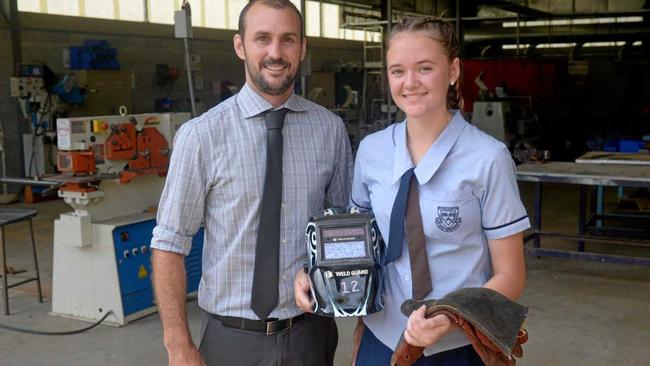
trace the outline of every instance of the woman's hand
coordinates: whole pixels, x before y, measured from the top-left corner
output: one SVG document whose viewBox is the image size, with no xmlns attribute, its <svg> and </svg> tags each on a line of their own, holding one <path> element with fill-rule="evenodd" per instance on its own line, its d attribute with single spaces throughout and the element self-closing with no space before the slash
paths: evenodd
<svg viewBox="0 0 650 366">
<path fill-rule="evenodd" d="M 412 313 L 409 318 L 407 323 L 407 327 L 404 333 L 404 337 L 407 343 L 414 346 L 424 347 L 428 347 L 434 344 L 454 328 L 454 325 L 446 315 L 442 314 L 437 315 L 429 319 L 425 318 L 425 314 L 426 306 L 423 305 Z"/>
<path fill-rule="evenodd" d="M 294 293 L 295 301 L 298 307 L 304 311 L 309 313 L 313 312 L 313 308 L 314 302 L 310 295 L 310 282 L 307 274 L 302 269 L 297 272 L 295 277 L 294 286 Z"/>
</svg>

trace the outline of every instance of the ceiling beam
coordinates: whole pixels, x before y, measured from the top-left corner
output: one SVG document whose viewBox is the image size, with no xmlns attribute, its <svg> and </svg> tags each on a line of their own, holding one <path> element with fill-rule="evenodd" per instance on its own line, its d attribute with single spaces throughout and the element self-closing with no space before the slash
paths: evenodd
<svg viewBox="0 0 650 366">
<path fill-rule="evenodd" d="M 505 28 L 498 26 L 487 27 L 479 25 L 465 28 L 463 39 L 464 44 L 481 45 L 489 44 L 496 45 L 517 43 L 517 38 L 523 44 L 552 43 L 606 41 L 631 41 L 644 40 L 650 38 L 650 27 L 639 23 L 612 23 L 610 24 L 588 25 L 575 25 L 544 27 L 530 27 L 520 28 L 518 38 L 514 28 Z"/>
<path fill-rule="evenodd" d="M 548 12 L 532 8 L 509 1 L 505 0 L 479 0 L 478 3 L 480 5 L 484 5 L 516 13 L 525 18 L 526 17 L 552 16 L 553 14 Z"/>
</svg>

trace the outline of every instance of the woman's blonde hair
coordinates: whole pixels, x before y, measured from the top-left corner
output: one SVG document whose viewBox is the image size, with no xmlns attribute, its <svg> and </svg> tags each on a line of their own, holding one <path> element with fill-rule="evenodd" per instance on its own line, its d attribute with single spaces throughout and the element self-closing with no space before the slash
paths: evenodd
<svg viewBox="0 0 650 366">
<path fill-rule="evenodd" d="M 404 17 L 396 24 L 393 27 L 387 41 L 388 48 L 390 48 L 390 41 L 398 34 L 404 32 L 421 32 L 442 45 L 446 52 L 450 62 L 457 58 L 460 60 L 460 46 L 453 24 L 439 17 L 428 16 L 426 17 Z M 461 109 L 463 104 L 462 96 L 460 92 L 460 84 L 462 80 L 462 69 L 461 67 L 459 77 L 453 85 L 449 85 L 447 95 L 447 109 Z"/>
</svg>

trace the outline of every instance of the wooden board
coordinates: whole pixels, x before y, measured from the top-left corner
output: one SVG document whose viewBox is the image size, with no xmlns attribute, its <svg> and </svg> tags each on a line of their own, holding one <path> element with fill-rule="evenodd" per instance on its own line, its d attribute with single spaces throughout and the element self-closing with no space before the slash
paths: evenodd
<svg viewBox="0 0 650 366">
<path fill-rule="evenodd" d="M 517 167 L 517 178 L 522 181 L 545 182 L 552 182 L 591 185 L 617 186 L 640 187 L 650 187 L 650 165 L 597 164 L 592 163 L 548 162 L 549 163 L 527 164 L 522 164 Z"/>
<path fill-rule="evenodd" d="M 624 153 L 616 152 L 594 151 L 586 153 L 575 160 L 578 163 L 607 164 L 643 165 L 650 165 L 650 154 L 644 153 Z"/>
</svg>

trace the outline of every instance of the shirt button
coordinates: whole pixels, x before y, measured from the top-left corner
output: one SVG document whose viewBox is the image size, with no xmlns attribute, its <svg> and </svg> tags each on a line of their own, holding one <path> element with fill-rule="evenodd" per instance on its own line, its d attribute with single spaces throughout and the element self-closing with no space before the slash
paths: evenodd
<svg viewBox="0 0 650 366">
<path fill-rule="evenodd" d="M 406 275 L 408 276 L 406 276 L 403 278 L 407 281 L 410 281 L 410 276 Z"/>
</svg>

